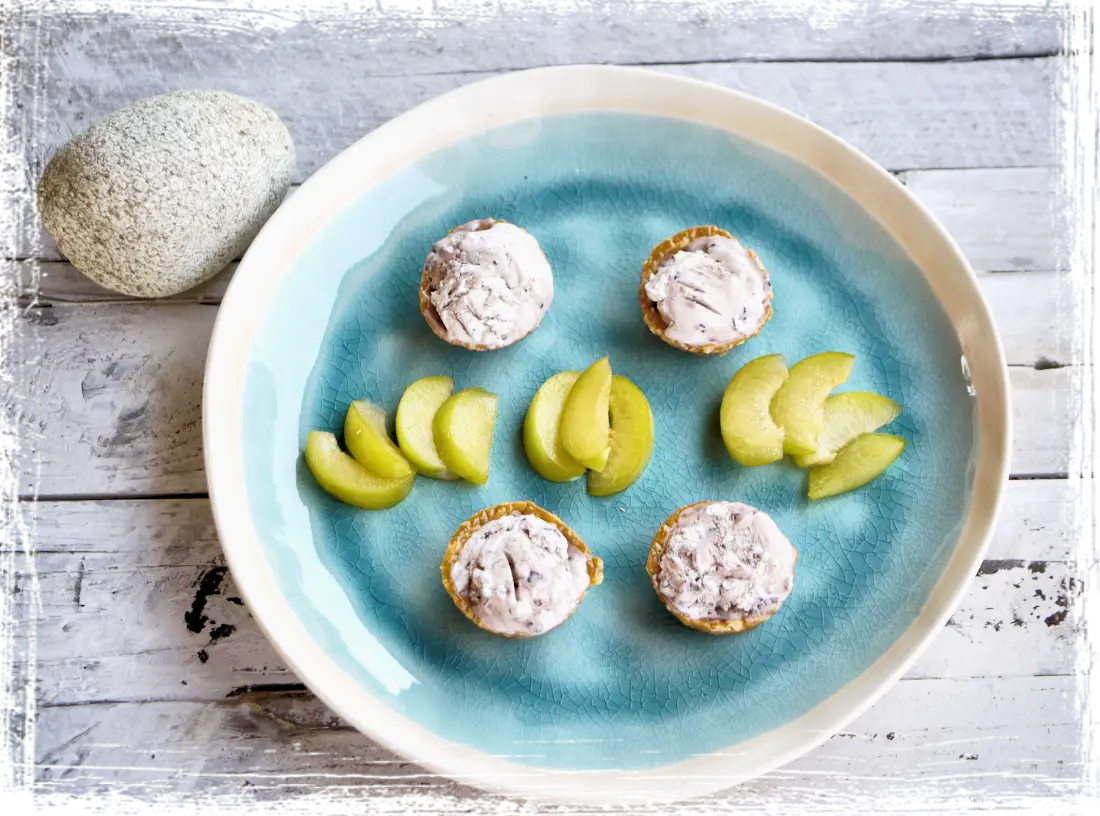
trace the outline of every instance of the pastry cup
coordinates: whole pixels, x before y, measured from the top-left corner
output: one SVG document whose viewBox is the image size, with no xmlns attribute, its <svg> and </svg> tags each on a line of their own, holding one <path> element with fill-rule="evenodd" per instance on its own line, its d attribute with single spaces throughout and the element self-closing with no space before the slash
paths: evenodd
<svg viewBox="0 0 1100 816">
<path fill-rule="evenodd" d="M 686 229 L 672 236 L 653 248 L 648 258 L 643 264 L 639 289 L 639 300 L 644 321 L 650 331 L 674 348 L 691 353 L 705 356 L 725 354 L 735 347 L 757 335 L 772 316 L 772 291 L 768 292 L 766 309 L 758 325 L 751 334 L 720 344 L 708 344 L 697 346 L 687 345 L 671 338 L 667 334 L 668 324 L 658 310 L 656 305 L 648 296 L 645 290 L 646 285 L 662 263 L 676 253 L 685 249 L 694 240 L 704 237 L 717 236 L 733 238 L 730 233 L 716 226 L 706 225 Z M 747 252 L 766 274 L 766 270 L 756 253 L 746 247 Z"/>
<path fill-rule="evenodd" d="M 530 331 L 504 346 L 497 346 L 493 347 L 469 343 L 465 343 L 450 337 L 446 328 L 430 299 L 430 280 L 426 263 L 421 276 L 419 291 L 419 303 L 421 313 L 429 327 L 439 338 L 451 345 L 474 351 L 494 351 L 509 347 L 533 333 L 541 323 L 541 319 Z M 480 219 L 453 227 L 446 235 L 452 234 L 469 223 L 476 225 L 472 231 L 486 231 L 496 224 L 502 224 L 511 223 L 501 219 L 486 218 Z"/>
<path fill-rule="evenodd" d="M 558 517 L 530 501 L 518 501 L 505 503 L 484 509 L 469 518 L 456 530 L 447 547 L 441 565 L 442 582 L 447 592 L 460 611 L 479 628 L 498 636 L 517 639 L 535 637 L 553 630 L 552 629 L 536 634 L 517 633 L 513 634 L 503 634 L 489 629 L 482 625 L 471 604 L 457 592 L 451 577 L 452 568 L 470 537 L 489 522 L 514 514 L 532 515 L 555 526 L 563 535 L 569 544 L 585 554 L 590 582 L 588 589 L 601 583 L 603 578 L 603 560 L 594 555 L 576 533 Z M 555 628 L 563 624 L 574 614 L 587 593 L 586 589 L 567 616 Z"/>
<path fill-rule="evenodd" d="M 770 612 L 754 617 L 733 619 L 691 618 L 678 611 L 662 593 L 659 587 L 659 580 L 661 560 L 672 533 L 682 514 L 692 508 L 712 504 L 710 500 L 687 505 L 677 510 L 662 524 L 651 545 L 646 565 L 646 572 L 650 577 L 653 588 L 664 605 L 682 624 L 695 630 L 713 635 L 735 634 L 749 631 L 773 617 L 782 606 L 782 603 Z M 797 562 L 798 551 L 794 547 Z"/>
</svg>

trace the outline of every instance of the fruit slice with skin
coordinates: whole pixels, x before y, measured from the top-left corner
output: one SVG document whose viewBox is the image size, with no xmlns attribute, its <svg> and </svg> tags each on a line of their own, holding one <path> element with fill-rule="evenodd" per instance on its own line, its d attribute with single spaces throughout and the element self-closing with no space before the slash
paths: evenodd
<svg viewBox="0 0 1100 816">
<path fill-rule="evenodd" d="M 434 376 L 420 379 L 411 384 L 404 392 L 397 408 L 395 420 L 397 440 L 401 450 L 420 474 L 436 479 L 454 480 L 460 477 L 446 467 L 435 446 L 433 428 L 433 420 L 438 410 L 453 393 L 453 379 L 449 377 Z"/>
<path fill-rule="evenodd" d="M 559 428 L 564 449 L 578 462 L 591 470 L 600 471 L 606 466 L 611 449 L 610 434 L 609 406 L 612 372 L 608 357 L 604 357 L 594 363 L 581 374 L 567 395 Z"/>
<path fill-rule="evenodd" d="M 449 469 L 464 479 L 476 484 L 483 484 L 488 480 L 495 420 L 497 411 L 498 396 L 480 388 L 470 388 L 454 394 L 440 407 L 433 421 L 433 430 L 436 447 L 443 461 Z"/>
<path fill-rule="evenodd" d="M 386 415 L 384 409 L 366 400 L 355 400 L 349 406 L 344 425 L 344 441 L 349 453 L 362 465 L 377 475 L 387 478 L 401 479 L 414 473 L 414 469 L 398 447 L 389 437 L 386 428 Z"/>
<path fill-rule="evenodd" d="M 817 450 L 824 423 L 824 403 L 830 392 L 845 381 L 850 373 L 855 359 L 853 355 L 840 352 L 824 352 L 803 359 L 790 368 L 788 377 L 776 393 L 771 403 L 770 412 L 774 421 L 784 432 L 784 452 L 790 454 L 812 454 Z"/>
<path fill-rule="evenodd" d="M 565 371 L 550 377 L 539 389 L 529 406 L 524 425 L 523 436 L 525 450 L 529 461 L 536 472 L 545 479 L 555 482 L 567 482 L 584 475 L 585 467 L 574 459 L 564 448 L 559 431 L 561 417 L 568 393 L 581 374 L 576 371 Z"/>
<path fill-rule="evenodd" d="M 846 392 L 829 397 L 824 404 L 824 425 L 816 452 L 808 455 L 794 455 L 794 460 L 797 465 L 804 468 L 827 464 L 833 460 L 840 449 L 859 436 L 873 432 L 890 422 L 900 414 L 901 408 L 895 401 L 877 394 L 866 392 Z"/>
<path fill-rule="evenodd" d="M 326 492 L 343 502 L 366 510 L 380 510 L 389 508 L 401 502 L 410 492 L 416 476 L 410 471 L 407 476 L 397 479 L 384 478 L 373 473 L 340 449 L 335 436 L 331 433 L 315 431 L 309 434 L 305 454 L 306 463 L 317 482 Z"/>
<path fill-rule="evenodd" d="M 781 460 L 784 454 L 783 442 L 784 436 L 783 429 L 771 418 L 770 407 L 773 397 L 788 377 L 788 370 L 782 355 L 775 354 L 760 357 L 750 361 L 740 368 L 728 384 L 723 397 L 720 414 L 720 427 L 724 443 L 732 458 L 743 466 L 758 466 Z"/>
<path fill-rule="evenodd" d="M 602 471 L 588 471 L 587 492 L 594 496 L 608 496 L 621 492 L 629 487 L 641 476 L 649 461 L 654 445 L 654 420 L 649 404 L 644 394 L 635 384 L 625 377 L 614 375 L 610 386 L 609 408 L 611 432 L 611 449 L 606 465 Z"/>
<path fill-rule="evenodd" d="M 904 450 L 906 443 L 901 437 L 887 434 L 863 434 L 843 447 L 831 463 L 810 470 L 808 496 L 812 501 L 846 492 L 867 484 L 890 466 Z"/>
</svg>

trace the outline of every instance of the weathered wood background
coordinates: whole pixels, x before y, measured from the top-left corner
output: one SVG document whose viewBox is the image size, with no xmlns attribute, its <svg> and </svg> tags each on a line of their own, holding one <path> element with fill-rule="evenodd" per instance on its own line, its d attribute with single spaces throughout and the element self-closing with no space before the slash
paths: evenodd
<svg viewBox="0 0 1100 816">
<path fill-rule="evenodd" d="M 1075 493 L 1067 474 L 1081 368 L 1076 356 L 1057 130 L 1062 109 L 1061 14 L 1052 8 L 989 9 L 957 3 L 861 4 L 859 11 L 777 11 L 774 5 L 580 3 L 570 12 L 509 2 L 435 3 L 425 12 L 324 10 L 271 12 L 202 2 L 122 12 L 22 9 L 5 20 L 19 75 L 13 111 L 23 128 L 31 184 L 52 148 L 116 108 L 153 93 L 184 87 L 217 87 L 258 98 L 284 117 L 299 147 L 299 182 L 366 131 L 423 100 L 493 73 L 541 65 L 593 61 L 649 66 L 738 88 L 794 110 L 850 141 L 892 171 L 944 221 L 977 269 L 1006 344 L 1015 413 L 1013 475 L 998 533 L 965 601 L 933 646 L 892 691 L 845 732 L 784 769 L 715 798 L 710 807 L 746 802 L 886 811 L 900 803 L 997 804 L 1075 793 L 1085 775 L 1075 696 L 1075 646 L 1080 640 L 1074 549 Z M 135 302 L 97 288 L 67 264 L 26 207 L 7 252 L 5 289 L 21 304 L 19 354 L 4 407 L 23 435 L 18 487 L 32 532 L 22 544 L 28 568 L 17 579 L 17 611 L 37 644 L 16 670 L 33 681 L 38 706 L 34 750 L 38 790 L 86 795 L 121 791 L 140 798 L 210 794 L 282 799 L 321 791 L 366 797 L 425 788 L 450 804 L 478 793 L 432 776 L 367 741 L 314 699 L 280 661 L 238 598 L 218 545 L 205 492 L 200 425 L 201 378 L 210 330 L 232 268 L 199 290 L 159 302 Z"/>
</svg>

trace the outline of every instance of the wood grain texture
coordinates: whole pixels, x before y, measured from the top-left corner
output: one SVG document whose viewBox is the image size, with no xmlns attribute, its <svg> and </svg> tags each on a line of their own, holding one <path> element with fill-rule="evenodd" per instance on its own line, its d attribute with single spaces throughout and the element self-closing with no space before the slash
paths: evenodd
<svg viewBox="0 0 1100 816">
<path fill-rule="evenodd" d="M 1068 219 L 1068 198 L 1059 189 L 1059 170 L 1053 167 L 1007 169 L 993 168 L 907 172 L 899 174 L 899 178 L 932 212 L 955 239 L 975 269 L 990 271 L 1055 270 L 1067 269 L 1072 232 Z"/>
<path fill-rule="evenodd" d="M 309 803 L 320 813 L 347 813 L 372 804 L 382 812 L 433 813 L 495 812 L 549 814 L 554 809 L 515 805 L 444 781 L 399 760 L 353 731 L 307 693 L 266 691 L 297 680 L 281 666 L 237 598 L 221 558 L 206 499 L 22 503 L 0 504 L 0 655 L 0 691 L 5 703 L 0 719 L 0 778 L 13 781 L 12 795 L 30 791 L 40 802 L 94 794 L 97 806 L 140 805 L 156 813 L 302 813 Z M 1096 676 L 1027 676 L 1039 669 L 1058 675 L 1097 670 L 1083 630 L 1096 622 L 1096 601 L 1088 587 L 1097 564 L 1079 562 L 1096 554 L 1100 507 L 1094 482 L 1020 482 L 1010 485 L 1009 505 L 1020 510 L 1005 517 L 967 602 L 921 661 L 876 707 L 820 750 L 756 782 L 706 800 L 634 813 L 704 814 L 749 808 L 752 813 L 809 813 L 807 801 L 860 814 L 938 806 L 962 814 L 984 805 L 1021 813 L 1033 803 L 1057 804 L 1063 813 L 1083 813 L 1098 789 L 1089 768 L 1098 761 Z M 1047 625 L 1032 607 L 1036 589 L 1044 592 L 1058 624 Z M 1052 544 L 1036 547 L 1034 529 L 1042 530 Z M 1036 558 L 1056 554 L 1071 556 L 1072 561 Z"/>
<path fill-rule="evenodd" d="M 327 792 L 345 799 L 415 791 L 436 797 L 432 812 L 461 812 L 464 799 L 482 794 L 431 774 L 365 739 L 307 693 L 246 695 L 217 702 L 123 704 L 42 709 L 38 716 L 37 775 L 41 792 L 104 793 L 122 786 L 133 796 L 233 793 L 250 801 L 285 801 L 307 793 Z M 1079 793 L 1085 773 L 1073 676 L 1011 679 L 902 680 L 879 703 L 819 748 L 777 771 L 709 799 L 711 813 L 800 812 L 809 800 L 821 807 L 852 806 L 873 797 L 882 812 L 917 812 L 906 804 L 957 803 L 960 796 L 977 797 L 995 812 L 1014 796 L 1047 797 Z M 518 803 L 508 813 L 559 813 L 561 809 Z M 570 814 L 606 812 L 572 807 Z"/>
<path fill-rule="evenodd" d="M 962 170 L 926 170 L 898 175 L 905 185 L 941 220 L 975 267 L 984 271 L 1039 271 L 1043 269 L 1100 269 L 1100 168 L 1096 167 L 966 169 Z M 0 298 L 75 300 L 118 299 L 67 267 L 1 265 L 4 260 L 60 261 L 62 256 L 34 212 L 34 192 L 0 192 Z M 221 280 L 212 280 L 199 291 L 217 300 L 227 283 Z"/>
<path fill-rule="evenodd" d="M 991 310 L 1007 359 L 1016 365 L 1051 366 L 1079 363 L 1083 360 L 1078 305 L 1074 302 L 1072 282 L 1069 273 L 1053 272 L 1019 272 L 1015 273 L 979 273 L 979 282 L 983 296 Z"/>
<path fill-rule="evenodd" d="M 1036 369 L 1024 367 L 1010 367 L 1009 374 L 1013 412 L 1013 440 L 1011 470 L 1017 476 L 1052 475 L 1065 474 L 1069 466 L 1069 456 L 1076 424 L 1080 421 L 1078 396 L 1086 381 L 1084 369 L 1077 367 L 1069 367 L 1053 369 Z"/>
<path fill-rule="evenodd" d="M 26 506 L 36 530 L 33 559 L 41 600 L 32 622 L 37 632 L 37 694 L 43 705 L 73 705 L 110 701 L 223 700 L 251 687 L 292 684 L 299 682 L 255 625 L 227 570 L 206 499 L 42 502 Z M 1078 593 L 1074 564 L 1066 559 L 1073 508 L 1067 481 L 1043 482 L 1036 491 L 1029 482 L 1010 482 L 1007 504 L 1013 510 L 1002 517 L 986 562 L 974 579 L 966 601 L 930 649 L 907 674 L 910 678 L 1071 674 L 1079 624 L 1073 605 Z"/>
<path fill-rule="evenodd" d="M 119 305 L 59 305 L 27 310 L 23 316 L 31 354 L 19 371 L 32 398 L 25 401 L 10 392 L 5 399 L 6 410 L 19 415 L 26 434 L 22 455 L 20 491 L 25 495 L 70 496 L 132 495 L 205 492 L 201 446 L 201 381 L 209 337 L 216 311 L 215 307 L 192 304 L 133 304 Z M 1072 434 L 1074 369 L 1010 369 L 1016 430 L 1012 468 L 1016 475 L 1065 473 Z"/>
<path fill-rule="evenodd" d="M 543 0 L 490 0 L 478 3 L 474 14 L 465 0 L 440 0 L 418 7 L 403 4 L 384 10 L 350 6 L 335 14 L 332 8 L 288 5 L 274 13 L 253 0 L 243 0 L 230 7 L 193 4 L 184 11 L 151 14 L 148 7 L 127 12 L 123 2 L 111 13 L 55 10 L 44 19 L 52 47 L 82 56 L 87 62 L 72 70 L 92 74 L 94 66 L 155 56 L 162 74 L 226 67 L 225 56 L 232 48 L 253 73 L 286 71 L 288 55 L 308 54 L 322 57 L 324 67 L 356 67 L 373 76 L 528 68 L 551 64 L 609 61 L 636 63 L 735 60 L 934 60 L 1028 56 L 1061 50 L 1060 10 L 1023 3 L 998 10 L 972 5 L 956 8 L 928 0 L 900 4 L 881 0 L 836 7 L 810 16 L 794 5 L 749 1 L 731 5 L 687 0 L 675 4 L 605 0 L 565 6 Z"/>
<path fill-rule="evenodd" d="M 205 492 L 201 443 L 201 399 L 203 367 L 216 309 L 207 306 L 129 305 L 111 306 L 56 307 L 24 312 L 28 355 L 16 373 L 25 382 L 26 396 L 10 392 L 4 396 L 5 409 L 18 418 L 23 431 L 21 492 L 90 494 Z"/>
<path fill-rule="evenodd" d="M 979 273 L 981 290 L 993 313 L 1008 359 L 1017 364 L 1075 363 L 1081 351 L 1075 347 L 1073 327 L 1077 325 L 1070 278 L 1064 273 L 1038 271 L 1009 274 Z M 105 289 L 92 282 L 67 262 L 17 262 L 16 272 L 24 303 L 85 303 L 129 303 L 133 299 Z M 190 303 L 214 305 L 220 302 L 236 268 L 235 262 L 218 276 L 199 287 L 157 302 Z"/>
<path fill-rule="evenodd" d="M 299 146 L 299 180 L 379 123 L 439 93 L 504 70 L 573 62 L 645 64 L 747 91 L 806 115 L 892 168 L 944 223 L 981 274 L 981 283 L 1006 343 L 1016 417 L 1013 471 L 1018 475 L 1057 474 L 1066 470 L 1080 369 L 1048 367 L 1076 361 L 1066 327 L 1074 316 L 1062 275 L 1066 226 L 1057 194 L 1055 118 L 1061 14 L 1055 7 L 993 10 L 917 0 L 778 11 L 766 2 L 590 3 L 561 15 L 538 0 L 485 0 L 474 15 L 462 0 L 436 0 L 421 14 L 331 7 L 276 13 L 250 0 L 230 5 L 197 1 L 181 5 L 113 4 L 82 15 L 59 3 L 39 14 L 37 35 L 16 37 L 16 67 L 29 77 L 21 105 L 41 126 L 29 141 L 29 186 L 53 147 L 108 113 L 139 98 L 180 87 L 223 87 L 269 103 L 286 119 Z M 4 410 L 18 421 L 32 455 L 23 463 L 20 490 L 54 495 L 109 496 L 111 500 L 43 502 L 23 508 L 33 516 L 42 604 L 21 606 L 38 635 L 38 664 L 18 667 L 38 678 L 37 773 L 40 792 L 171 797 L 230 793 L 235 802 L 280 802 L 309 793 L 358 798 L 367 810 L 381 795 L 423 791 L 428 811 L 467 811 L 480 794 L 429 774 L 362 737 L 296 684 L 234 593 L 205 498 L 122 500 L 117 496 L 204 492 L 199 421 L 202 364 L 216 307 L 232 270 L 173 303 L 65 305 L 115 299 L 66 266 L 28 207 L 22 208 L 26 226 L 5 256 L 59 262 L 6 266 L 0 292 L 37 293 L 51 307 L 25 311 L 20 393 L 4 393 Z M 1084 769 L 1072 657 L 1080 632 L 1074 555 L 1076 498 L 1067 480 L 1012 480 L 988 559 L 950 623 L 903 681 L 851 727 L 780 771 L 712 799 L 711 812 L 788 812 L 873 802 L 881 812 L 912 812 L 915 804 L 951 814 L 963 798 L 997 811 L 1017 797 L 1063 797 L 1080 790 Z"/>
<path fill-rule="evenodd" d="M 1054 119 L 1058 58 L 961 62 L 722 63 L 655 66 L 659 70 L 714 82 L 776 103 L 834 132 L 890 170 L 1054 165 L 1057 161 Z M 114 111 L 147 96 L 174 89 L 215 84 L 221 89 L 242 94 L 272 107 L 289 127 L 299 153 L 295 181 L 301 181 L 358 138 L 408 109 L 449 90 L 501 72 L 488 71 L 381 76 L 368 74 L 349 53 L 348 64 L 332 66 L 322 44 L 308 54 L 282 55 L 283 67 L 264 71 L 243 57 L 233 36 L 220 46 L 226 49 L 218 61 L 196 63 L 191 69 L 166 69 L 162 58 L 168 43 L 153 51 L 138 50 L 128 57 L 124 49 L 91 63 L 83 52 L 58 50 L 46 82 L 44 115 L 36 135 L 41 155 L 31 156 L 31 177 L 37 178 L 48 155 L 72 136 Z M 26 245 L 18 257 L 34 257 L 34 246 Z M 197 55 L 179 49 L 180 60 L 195 60 Z M 370 50 L 355 51 L 364 60 Z"/>
</svg>

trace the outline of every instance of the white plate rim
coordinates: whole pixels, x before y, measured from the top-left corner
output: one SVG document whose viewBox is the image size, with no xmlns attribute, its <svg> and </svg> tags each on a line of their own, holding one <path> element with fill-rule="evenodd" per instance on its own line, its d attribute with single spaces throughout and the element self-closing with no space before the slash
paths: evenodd
<svg viewBox="0 0 1100 816">
<path fill-rule="evenodd" d="M 361 138 L 313 174 L 268 220 L 238 266 L 214 323 L 204 376 L 203 403 L 204 459 L 214 520 L 236 584 L 261 629 L 299 678 L 332 709 L 370 738 L 432 771 L 495 793 L 516 794 L 561 803 L 612 804 L 626 801 L 669 802 L 726 789 L 784 765 L 819 744 L 871 706 L 900 678 L 945 624 L 967 590 L 989 544 L 1009 471 L 1011 420 L 1008 377 L 1002 345 L 973 271 L 945 229 L 894 177 L 850 145 L 800 116 L 741 92 L 705 82 L 642 68 L 578 65 L 513 72 L 460 87 L 408 111 Z M 794 158 L 838 185 L 886 229 L 921 268 L 958 331 L 978 401 L 978 444 L 970 506 L 950 560 L 914 622 L 865 672 L 798 719 L 728 749 L 648 770 L 563 771 L 522 765 L 445 740 L 396 712 L 358 685 L 310 637 L 280 591 L 248 511 L 239 419 L 242 415 L 246 363 L 263 313 L 296 256 L 331 218 L 376 183 L 425 154 L 484 130 L 527 118 L 580 111 L 634 112 L 682 119 L 725 129 Z"/>
</svg>

